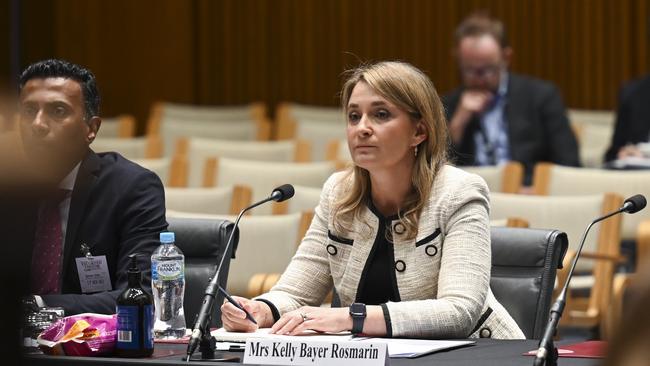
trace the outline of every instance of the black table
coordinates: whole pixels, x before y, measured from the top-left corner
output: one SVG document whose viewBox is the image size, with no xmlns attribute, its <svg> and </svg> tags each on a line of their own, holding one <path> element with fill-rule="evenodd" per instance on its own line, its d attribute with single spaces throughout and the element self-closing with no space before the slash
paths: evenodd
<svg viewBox="0 0 650 366">
<path fill-rule="evenodd" d="M 455 365 L 493 365 L 497 366 L 520 365 L 532 365 L 534 357 L 522 356 L 523 353 L 537 348 L 538 340 L 508 340 L 476 339 L 476 345 L 432 354 L 413 359 L 390 359 L 390 365 L 434 365 L 438 366 Z M 182 359 L 186 349 L 186 345 L 174 344 L 156 344 L 156 351 L 154 355 L 159 357 L 141 359 L 76 357 L 58 356 L 32 355 L 27 356 L 27 365 L 42 365 L 46 366 L 65 365 L 87 365 L 91 366 L 108 365 L 145 365 L 149 366 L 166 365 L 187 365 Z M 597 359 L 571 358 L 560 357 L 558 365 L 598 365 L 602 362 Z M 218 362 L 192 361 L 191 365 L 238 365 L 238 362 Z M 243 359 L 243 352 L 217 352 L 216 357 L 229 356 L 236 356 Z"/>
</svg>

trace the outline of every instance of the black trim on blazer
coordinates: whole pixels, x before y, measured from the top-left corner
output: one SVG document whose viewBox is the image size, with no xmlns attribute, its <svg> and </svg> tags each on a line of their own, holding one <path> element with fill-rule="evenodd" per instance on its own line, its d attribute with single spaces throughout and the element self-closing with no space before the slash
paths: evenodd
<svg viewBox="0 0 650 366">
<path fill-rule="evenodd" d="M 433 233 L 420 240 L 416 242 L 415 246 L 418 247 L 427 243 L 434 240 L 435 238 L 439 236 L 441 232 L 440 228 L 437 228 Z"/>
<path fill-rule="evenodd" d="M 493 311 L 494 310 L 490 307 L 489 306 L 479 319 L 476 325 L 470 333 L 469 336 L 470 336 L 474 333 L 482 326 Z"/>
<path fill-rule="evenodd" d="M 342 238 L 335 235 L 329 230 L 328 231 L 328 238 L 339 243 L 347 245 L 353 245 L 354 240 L 345 238 Z"/>
</svg>

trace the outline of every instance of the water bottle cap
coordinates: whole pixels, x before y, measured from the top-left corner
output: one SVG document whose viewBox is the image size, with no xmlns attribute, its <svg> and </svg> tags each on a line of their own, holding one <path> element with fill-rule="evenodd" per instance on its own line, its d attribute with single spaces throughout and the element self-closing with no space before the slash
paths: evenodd
<svg viewBox="0 0 650 366">
<path fill-rule="evenodd" d="M 160 242 L 163 243 L 173 243 L 175 240 L 175 236 L 174 232 L 161 232 L 160 235 Z"/>
</svg>

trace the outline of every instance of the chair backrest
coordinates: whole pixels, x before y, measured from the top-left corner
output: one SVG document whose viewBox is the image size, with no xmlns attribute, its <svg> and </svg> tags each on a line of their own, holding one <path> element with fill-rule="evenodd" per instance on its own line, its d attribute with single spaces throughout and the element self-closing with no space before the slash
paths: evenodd
<svg viewBox="0 0 650 366">
<path fill-rule="evenodd" d="M 462 169 L 471 173 L 481 176 L 487 184 L 491 192 L 514 193 L 518 193 L 521 188 L 524 170 L 522 164 L 518 162 L 513 161 L 495 166 L 472 166 L 462 167 Z"/>
<path fill-rule="evenodd" d="M 261 112 L 260 107 L 244 106 L 231 107 L 182 105 L 158 102 L 153 105 L 147 129 L 147 135 L 161 135 L 164 157 L 172 154 L 177 139 L 183 137 L 199 137 L 238 140 L 266 140 L 270 139 L 271 127 L 270 122 L 265 116 L 265 106 Z"/>
<path fill-rule="evenodd" d="M 170 179 L 171 165 L 171 159 L 167 158 L 160 158 L 158 159 L 132 159 L 133 162 L 155 173 L 160 178 L 164 185 L 168 185 Z"/>
<path fill-rule="evenodd" d="M 613 126 L 602 124 L 577 123 L 572 125 L 576 134 L 578 139 L 581 164 L 583 167 L 594 168 L 602 167 L 604 156 L 610 144 L 612 135 L 614 130 Z"/>
<path fill-rule="evenodd" d="M 204 186 L 205 179 L 206 160 L 213 157 L 249 160 L 279 162 L 298 162 L 303 161 L 304 151 L 309 149 L 308 145 L 304 147 L 305 142 L 295 140 L 287 141 L 239 141 L 197 138 L 183 138 L 176 141 L 176 157 L 186 157 L 188 164 L 188 187 L 195 187 Z"/>
<path fill-rule="evenodd" d="M 568 112 L 568 117 L 572 124 L 574 123 L 595 125 L 608 126 L 613 126 L 615 122 L 615 112 L 612 110 L 591 110 L 569 109 Z"/>
<path fill-rule="evenodd" d="M 219 272 L 219 285 L 226 289 L 228 282 L 230 261 L 235 255 L 237 249 L 238 235 L 233 238 L 233 243 L 229 249 L 228 253 L 224 253 L 227 241 L 234 227 L 233 223 L 228 220 L 167 217 L 169 225 L 168 230 L 175 233 L 175 243 L 185 255 L 185 279 L 184 310 L 187 327 L 192 327 L 201 306 L 208 281 L 213 275 L 220 260 L 225 255 L 222 266 Z M 212 326 L 221 327 L 221 318 L 220 305 L 224 301 L 223 295 L 218 294 L 215 300 L 211 323 Z"/>
<path fill-rule="evenodd" d="M 328 143 L 332 140 L 338 140 L 345 139 L 346 135 L 344 115 L 340 108 L 335 108 L 299 105 L 288 103 L 284 103 L 278 107 L 277 118 L 277 139 L 299 139 L 309 141 L 311 148 L 311 161 L 321 161 L 326 160 L 327 155 Z"/>
<path fill-rule="evenodd" d="M 202 188 L 165 188 L 165 194 L 166 208 L 170 210 L 205 214 L 222 215 L 237 215 L 240 211 L 251 203 L 251 192 L 249 188 L 241 186 L 223 186 L 225 187 Z"/>
<path fill-rule="evenodd" d="M 329 142 L 326 148 L 326 160 L 331 161 L 337 161 L 348 162 L 353 161 L 349 149 L 348 144 L 346 139 L 336 139 Z"/>
<path fill-rule="evenodd" d="M 303 217 L 310 217 L 310 215 L 297 213 L 289 215 L 247 216 L 242 219 L 239 224 L 239 243 L 236 256 L 230 264 L 230 273 L 228 283 L 228 290 L 232 295 L 248 296 L 248 284 L 253 275 L 259 273 L 282 273 L 295 253 L 298 244 L 304 234 L 304 228 Z M 216 218 L 234 219 L 232 216 L 218 216 L 194 214 L 167 210 L 167 217 Z"/>
<path fill-rule="evenodd" d="M 322 188 L 311 187 L 296 185 L 294 185 L 295 194 L 291 199 L 281 202 L 273 202 L 272 214 L 285 214 L 305 212 L 312 212 L 319 203 Z"/>
<path fill-rule="evenodd" d="M 580 157 L 582 166 L 592 168 L 596 168 L 601 166 L 605 152 L 610 144 L 615 122 L 615 112 L 611 110 L 583 110 L 569 109 L 568 116 L 573 130 L 578 141 Z"/>
<path fill-rule="evenodd" d="M 159 139 L 155 136 L 132 138 L 100 137 L 101 135 L 92 142 L 91 147 L 95 152 L 115 151 L 119 153 L 128 159 L 146 159 L 161 158 L 158 154 L 159 143 Z"/>
<path fill-rule="evenodd" d="M 267 112 L 265 103 L 259 102 L 242 105 L 219 106 L 215 105 L 211 106 L 162 102 L 156 102 L 152 108 L 152 113 L 158 113 L 165 117 L 172 117 L 182 119 L 187 118 L 193 120 L 230 120 L 234 121 L 247 120 L 251 119 L 256 120 L 266 117 Z"/>
<path fill-rule="evenodd" d="M 641 170 L 627 171 L 578 168 L 555 165 L 547 163 L 536 164 L 533 185 L 535 193 L 541 195 L 559 196 L 564 195 L 585 195 L 598 194 L 604 192 L 614 192 L 624 197 L 640 194 L 650 197 L 650 170 Z M 650 210 L 646 209 L 633 215 L 624 215 L 621 233 L 622 238 L 632 240 L 636 237 L 637 229 L 640 222 L 646 219 L 650 219 Z"/>
<path fill-rule="evenodd" d="M 499 193 L 493 192 L 490 196 L 490 219 L 498 219 L 517 217 L 527 220 L 531 228 L 559 229 L 567 234 L 570 248 L 576 251 L 583 232 L 587 224 L 604 213 L 612 211 L 612 207 L 618 208 L 622 202 L 621 196 L 613 194 L 604 194 L 584 196 L 575 196 L 547 197 Z M 619 254 L 620 228 L 620 215 L 604 221 L 592 229 L 585 243 L 583 251 L 594 253 L 604 251 L 609 254 L 615 255 Z M 594 263 L 587 261 L 579 261 L 576 269 L 580 271 L 590 271 L 594 267 Z"/>
<path fill-rule="evenodd" d="M 135 136 L 136 124 L 135 118 L 131 115 L 126 114 L 110 118 L 102 118 L 102 122 L 98 136 L 102 137 L 111 138 L 131 138 Z"/>
<path fill-rule="evenodd" d="M 334 172 L 336 167 L 334 163 L 330 162 L 304 163 L 290 163 L 264 162 L 229 159 L 211 159 L 207 162 L 215 167 L 209 177 L 216 177 L 211 181 L 207 181 L 208 185 L 218 186 L 231 185 L 244 185 L 250 187 L 253 193 L 252 203 L 269 196 L 273 188 L 286 183 L 311 187 L 321 187 L 330 175 Z M 265 205 L 252 210 L 256 214 L 271 214 L 272 205 Z"/>
<path fill-rule="evenodd" d="M 133 159 L 132 161 L 157 174 L 165 186 L 174 187 L 185 187 L 186 175 L 187 168 L 184 161 L 176 159 L 166 158 L 159 158 L 157 159 Z"/>
<path fill-rule="evenodd" d="M 566 234 L 557 230 L 550 230 L 502 227 L 491 227 L 492 267 L 490 286 L 495 297 L 508 311 L 528 339 L 540 339 L 547 323 L 556 273 L 556 269 L 560 267 L 568 245 Z"/>
</svg>

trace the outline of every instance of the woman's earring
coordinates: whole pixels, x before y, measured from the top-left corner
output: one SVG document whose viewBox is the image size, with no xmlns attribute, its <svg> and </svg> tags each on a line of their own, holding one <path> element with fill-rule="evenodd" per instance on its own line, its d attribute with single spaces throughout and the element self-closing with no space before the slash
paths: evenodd
<svg viewBox="0 0 650 366">
<path fill-rule="evenodd" d="M 414 156 L 417 157 L 418 151 L 418 145 L 416 145 L 414 149 Z"/>
</svg>

